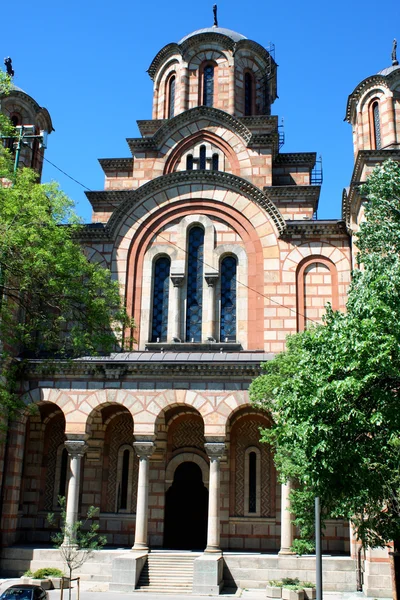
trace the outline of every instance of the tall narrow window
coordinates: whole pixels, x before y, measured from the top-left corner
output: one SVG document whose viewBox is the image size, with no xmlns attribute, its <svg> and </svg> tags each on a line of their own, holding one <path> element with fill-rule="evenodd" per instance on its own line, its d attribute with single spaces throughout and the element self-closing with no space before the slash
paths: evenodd
<svg viewBox="0 0 400 600">
<path fill-rule="evenodd" d="M 119 508 L 125 510 L 127 509 L 128 493 L 129 469 L 130 455 L 129 450 L 125 449 L 123 453 L 122 465 L 122 469 L 120 489 L 120 495 Z"/>
<path fill-rule="evenodd" d="M 379 104 L 376 100 L 376 102 L 374 102 L 372 107 L 373 119 L 374 144 L 374 149 L 380 149 L 381 147 L 381 134 L 380 119 L 379 108 Z"/>
<path fill-rule="evenodd" d="M 186 341 L 191 342 L 201 342 L 202 326 L 202 303 L 203 281 L 203 264 L 204 242 L 204 230 L 200 227 L 194 227 L 189 231 L 188 250 L 187 287 L 187 303 L 186 326 Z"/>
<path fill-rule="evenodd" d="M 199 169 L 201 170 L 205 170 L 206 168 L 206 148 L 203 144 L 200 148 L 199 157 Z"/>
<path fill-rule="evenodd" d="M 170 118 L 174 117 L 175 99 L 175 90 L 176 78 L 174 74 L 169 80 L 168 83 L 168 118 Z"/>
<path fill-rule="evenodd" d="M 192 154 L 188 154 L 186 160 L 186 170 L 193 170 L 193 156 Z"/>
<path fill-rule="evenodd" d="M 151 341 L 156 342 L 167 341 L 168 317 L 169 287 L 170 261 L 169 257 L 161 257 L 155 262 L 154 269 L 153 297 L 152 316 L 152 326 Z"/>
<path fill-rule="evenodd" d="M 67 471 L 68 473 L 68 453 L 66 448 L 64 448 L 61 455 L 60 476 L 59 481 L 58 496 L 66 497 Z"/>
<path fill-rule="evenodd" d="M 251 74 L 247 72 L 245 75 L 245 116 L 249 116 L 252 115 L 253 99 L 253 78 Z"/>
<path fill-rule="evenodd" d="M 220 328 L 220 340 L 229 342 L 236 341 L 236 284 L 237 262 L 236 258 L 232 256 L 225 257 L 221 264 L 221 305 Z"/>
<path fill-rule="evenodd" d="M 215 153 L 212 157 L 212 170 L 214 171 L 218 171 L 219 169 L 219 155 Z"/>
<path fill-rule="evenodd" d="M 213 107 L 214 91 L 214 68 L 211 64 L 204 67 L 203 78 L 203 106 Z"/>
<path fill-rule="evenodd" d="M 253 450 L 248 456 L 249 463 L 248 496 L 248 507 L 247 509 L 249 513 L 257 513 L 257 455 Z"/>
</svg>

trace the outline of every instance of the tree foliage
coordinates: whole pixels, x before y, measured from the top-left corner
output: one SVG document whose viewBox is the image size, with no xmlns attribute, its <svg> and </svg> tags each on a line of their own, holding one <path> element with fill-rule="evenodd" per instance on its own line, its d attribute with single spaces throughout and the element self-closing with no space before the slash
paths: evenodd
<svg viewBox="0 0 400 600">
<path fill-rule="evenodd" d="M 61 510 L 61 525 L 60 530 L 51 536 L 52 541 L 59 550 L 62 558 L 68 569 L 70 581 L 72 578 L 73 571 L 81 567 L 90 557 L 95 550 L 101 550 L 106 543 L 106 537 L 99 534 L 99 525 L 96 519 L 100 510 L 92 506 L 88 509 L 86 517 L 83 521 L 79 520 L 72 525 L 68 523 L 66 511 L 66 498 L 59 496 L 58 500 Z M 55 514 L 49 513 L 47 520 L 50 525 L 55 525 Z M 71 599 L 71 584 L 69 587 L 69 599 Z"/>
<path fill-rule="evenodd" d="M 283 481 L 290 479 L 297 483 L 291 496 L 293 512 L 303 540 L 311 539 L 313 531 L 313 498 L 319 495 L 324 511 L 323 518 L 342 517 L 351 519 L 364 546 L 377 547 L 394 540 L 395 548 L 400 548 L 400 412 L 398 407 L 400 384 L 400 165 L 388 160 L 375 170 L 361 192 L 367 199 L 365 206 L 366 221 L 361 224 L 357 239 L 359 268 L 354 274 L 349 291 L 346 315 L 328 308 L 324 324 L 311 327 L 287 339 L 287 350 L 263 366 L 263 374 L 252 383 L 250 393 L 255 404 L 272 413 L 274 422 L 270 429 L 262 431 L 263 441 L 274 446 L 276 464 Z M 309 550 L 309 543 L 296 540 L 295 550 Z"/>
<path fill-rule="evenodd" d="M 73 202 L 61 191 L 56 183 L 39 184 L 36 172 L 23 167 L 14 172 L 12 152 L 0 145 L 0 251 L 0 335 L 3 370 L 0 379 L 0 406 L 11 409 L 16 401 L 13 393 L 15 376 L 9 358 L 16 355 L 53 358 L 68 357 L 106 353 L 121 347 L 123 331 L 130 325 L 121 297 L 118 283 L 112 280 L 110 271 L 95 263 L 89 262 L 78 241 L 82 225 L 73 210 Z M 3 137 L 13 135 L 12 124 L 1 114 L 0 133 Z M 0 95 L 6 93 L 9 82 L 4 73 L 0 77 Z"/>
</svg>

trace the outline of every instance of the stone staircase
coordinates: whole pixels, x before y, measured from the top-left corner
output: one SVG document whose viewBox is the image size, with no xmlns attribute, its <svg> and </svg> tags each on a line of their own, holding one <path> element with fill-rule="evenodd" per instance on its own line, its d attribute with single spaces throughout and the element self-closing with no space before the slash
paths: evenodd
<svg viewBox="0 0 400 600">
<path fill-rule="evenodd" d="M 137 589 L 142 592 L 147 592 L 171 594 L 189 594 L 192 592 L 193 580 L 193 566 L 194 560 L 201 554 L 191 552 L 186 553 L 182 552 L 177 553 L 169 552 L 150 552 L 148 556 L 139 578 Z"/>
</svg>

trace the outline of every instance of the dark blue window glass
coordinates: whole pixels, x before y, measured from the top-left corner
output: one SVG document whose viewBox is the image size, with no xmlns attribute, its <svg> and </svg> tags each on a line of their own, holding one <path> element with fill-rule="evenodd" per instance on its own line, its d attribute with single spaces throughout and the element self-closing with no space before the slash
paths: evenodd
<svg viewBox="0 0 400 600">
<path fill-rule="evenodd" d="M 174 117 L 175 94 L 175 85 L 176 79 L 174 75 L 169 81 L 169 88 L 168 109 L 168 118 L 170 118 Z"/>
<path fill-rule="evenodd" d="M 219 155 L 217 154 L 213 154 L 212 159 L 212 170 L 217 171 L 219 170 Z"/>
<path fill-rule="evenodd" d="M 251 74 L 246 72 L 245 77 L 245 116 L 249 116 L 252 114 L 253 94 L 253 79 Z"/>
<path fill-rule="evenodd" d="M 204 243 L 204 232 L 202 228 L 198 227 L 194 227 L 189 231 L 188 250 L 187 287 L 187 303 L 186 326 L 186 341 L 193 342 L 201 342 L 202 318 L 202 303 L 203 281 L 203 265 Z"/>
<path fill-rule="evenodd" d="M 236 282 L 237 262 L 235 257 L 229 256 L 221 262 L 221 308 L 220 331 L 220 341 L 236 341 Z"/>
<path fill-rule="evenodd" d="M 155 262 L 154 271 L 153 303 L 152 318 L 152 327 L 151 342 L 167 341 L 168 313 L 169 289 L 170 259 L 167 257 L 161 257 Z"/>
<path fill-rule="evenodd" d="M 206 148 L 203 144 L 200 148 L 200 154 L 199 169 L 203 170 L 206 169 Z"/>
<path fill-rule="evenodd" d="M 187 155 L 186 164 L 186 169 L 189 170 L 193 170 L 193 155 L 189 154 L 191 155 Z"/>
<path fill-rule="evenodd" d="M 214 88 L 214 68 L 212 65 L 208 65 L 204 68 L 203 81 L 203 105 L 211 107 L 213 106 Z"/>
<path fill-rule="evenodd" d="M 381 147 L 381 132 L 380 123 L 379 106 L 378 102 L 375 102 L 373 106 L 373 111 L 374 129 L 374 133 L 375 149 L 380 149 Z"/>
</svg>

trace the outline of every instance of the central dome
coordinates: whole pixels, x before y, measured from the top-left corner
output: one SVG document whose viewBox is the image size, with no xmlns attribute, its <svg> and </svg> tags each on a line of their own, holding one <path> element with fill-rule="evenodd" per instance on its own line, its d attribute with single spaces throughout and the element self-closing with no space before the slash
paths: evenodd
<svg viewBox="0 0 400 600">
<path fill-rule="evenodd" d="M 197 35 L 208 33 L 215 33 L 220 34 L 226 36 L 230 38 L 235 42 L 242 40 L 247 38 L 241 34 L 232 30 L 224 28 L 214 26 L 206 28 L 197 30 L 187 35 L 181 39 L 178 43 L 181 44 L 188 39 Z"/>
</svg>

